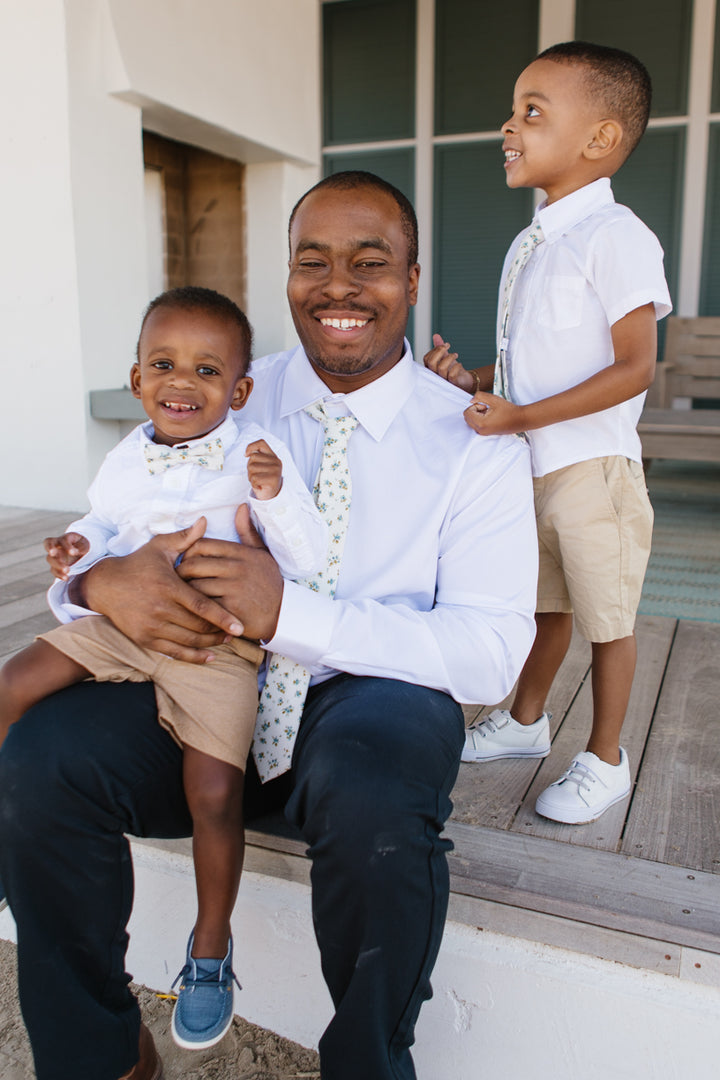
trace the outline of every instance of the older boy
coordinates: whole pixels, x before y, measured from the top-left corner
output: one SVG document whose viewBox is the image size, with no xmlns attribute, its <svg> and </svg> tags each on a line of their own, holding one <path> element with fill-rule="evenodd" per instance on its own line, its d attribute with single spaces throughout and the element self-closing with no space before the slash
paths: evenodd
<svg viewBox="0 0 720 1080">
<path fill-rule="evenodd" d="M 516 238 L 505 260 L 498 325 L 499 355 L 495 370 L 495 394 L 488 394 L 494 375 L 490 366 L 466 372 L 438 335 L 426 364 L 475 395 L 464 416 L 478 434 L 526 433 L 532 455 L 540 554 L 536 640 L 520 677 L 511 710 L 498 710 L 468 730 L 462 760 L 482 762 L 507 757 L 545 757 L 550 751 L 549 715 L 544 711 L 546 698 L 570 642 L 573 613 L 579 630 L 592 644 L 593 725 L 587 749 L 577 754 L 566 772 L 537 798 L 536 812 L 555 821 L 577 824 L 594 820 L 631 791 L 628 758 L 619 743 L 636 664 L 634 622 L 651 543 L 652 513 L 644 482 L 637 423 L 656 361 L 656 321 L 671 309 L 658 240 L 629 209 L 615 204 L 609 181 L 638 143 L 649 117 L 651 89 L 648 73 L 635 57 L 616 49 L 576 41 L 550 47 L 522 72 L 515 86 L 512 117 L 502 126 L 507 186 L 543 188 L 547 196 L 530 227 Z"/>
</svg>

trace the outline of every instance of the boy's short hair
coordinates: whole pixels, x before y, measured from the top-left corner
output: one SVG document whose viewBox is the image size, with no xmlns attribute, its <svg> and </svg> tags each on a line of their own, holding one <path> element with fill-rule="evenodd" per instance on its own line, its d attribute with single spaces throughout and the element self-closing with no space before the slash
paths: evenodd
<svg viewBox="0 0 720 1080">
<path fill-rule="evenodd" d="M 206 314 L 224 318 L 235 324 L 240 332 L 242 346 L 241 369 L 243 375 L 247 372 L 252 356 L 253 332 L 246 315 L 232 299 L 214 290 L 198 286 L 182 286 L 165 291 L 151 301 L 143 315 L 137 349 L 139 350 L 139 340 L 146 322 L 151 313 L 160 308 L 190 311 L 198 311 Z"/>
<path fill-rule="evenodd" d="M 585 79 L 588 90 L 593 96 L 599 98 L 609 118 L 617 119 L 623 126 L 623 145 L 626 159 L 637 145 L 647 125 L 650 113 L 652 90 L 650 75 L 644 65 L 633 55 L 623 50 L 582 41 L 571 41 L 554 45 L 541 52 L 536 59 L 545 59 L 560 63 L 582 66 L 585 70 Z"/>
<path fill-rule="evenodd" d="M 402 229 L 408 243 L 408 265 L 413 266 L 418 260 L 418 226 L 414 207 L 408 198 L 396 187 L 376 174 L 361 170 L 347 170 L 329 175 L 317 183 L 298 200 L 290 214 L 288 233 L 289 236 L 296 214 L 304 200 L 315 191 L 324 189 L 349 190 L 368 188 L 380 190 L 391 196 L 399 207 Z"/>
</svg>

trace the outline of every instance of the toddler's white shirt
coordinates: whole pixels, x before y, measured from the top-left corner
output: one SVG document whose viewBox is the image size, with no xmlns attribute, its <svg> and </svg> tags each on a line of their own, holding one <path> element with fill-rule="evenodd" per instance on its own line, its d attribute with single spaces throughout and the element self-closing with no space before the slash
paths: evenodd
<svg viewBox="0 0 720 1080">
<path fill-rule="evenodd" d="M 294 578 L 309 576 L 325 563 L 327 548 L 327 528 L 284 443 L 254 423 L 236 422 L 230 412 L 221 425 L 200 439 L 188 440 L 188 446 L 221 438 L 225 457 L 222 470 L 211 470 L 194 463 L 176 465 L 161 473 L 151 476 L 144 458 L 143 445 L 151 441 L 153 430 L 150 421 L 137 427 L 108 453 L 88 492 L 91 505 L 90 513 L 67 528 L 88 538 L 90 551 L 71 568 L 71 576 L 84 571 L 103 557 L 130 555 L 154 536 L 187 528 L 203 515 L 207 520 L 206 536 L 216 539 L 238 541 L 234 520 L 238 504 L 249 503 L 254 521 L 285 577 Z M 247 474 L 246 446 L 263 438 L 283 462 L 283 484 L 277 496 L 269 500 L 254 499 Z M 56 580 L 48 592 L 48 602 L 61 623 L 89 613 L 68 601 L 66 584 Z"/>
<path fill-rule="evenodd" d="M 512 302 L 507 362 L 511 399 L 519 404 L 529 404 L 573 387 L 614 362 L 611 326 L 636 308 L 653 302 L 658 320 L 673 309 L 663 271 L 663 251 L 655 235 L 626 207 L 615 203 L 609 178 L 602 178 L 548 206 L 543 202 L 536 213 L 546 239 L 534 252 L 517 280 Z M 636 429 L 645 398 L 644 393 L 606 410 L 528 432 L 534 476 L 541 476 L 576 462 L 615 454 L 641 461 L 641 445 Z M 530 228 L 518 235 L 506 255 L 500 286 L 518 247 Z"/>
</svg>

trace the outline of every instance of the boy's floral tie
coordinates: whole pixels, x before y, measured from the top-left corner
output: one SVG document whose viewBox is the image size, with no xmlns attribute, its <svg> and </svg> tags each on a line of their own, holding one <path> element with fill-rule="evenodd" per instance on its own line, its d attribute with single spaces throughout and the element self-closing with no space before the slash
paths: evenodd
<svg viewBox="0 0 720 1080">
<path fill-rule="evenodd" d="M 494 372 L 493 393 L 510 400 L 509 386 L 507 373 L 506 356 L 508 341 L 509 319 L 512 296 L 517 279 L 537 246 L 545 239 L 540 224 L 535 222 L 520 245 L 513 261 L 508 270 L 505 280 L 502 300 L 501 323 L 501 339 Z"/>
<path fill-rule="evenodd" d="M 313 494 L 319 510 L 328 525 L 328 550 L 326 566 L 312 577 L 299 582 L 316 591 L 331 597 L 335 592 L 349 518 L 351 494 L 351 479 L 347 464 L 347 443 L 358 422 L 353 416 L 327 417 L 323 402 L 316 402 L 304 410 L 323 425 L 325 433 L 322 458 Z M 302 665 L 277 653 L 268 658 L 268 671 L 258 710 L 252 750 L 258 772 L 262 783 L 290 769 L 293 748 L 310 680 L 310 672 Z"/>
</svg>

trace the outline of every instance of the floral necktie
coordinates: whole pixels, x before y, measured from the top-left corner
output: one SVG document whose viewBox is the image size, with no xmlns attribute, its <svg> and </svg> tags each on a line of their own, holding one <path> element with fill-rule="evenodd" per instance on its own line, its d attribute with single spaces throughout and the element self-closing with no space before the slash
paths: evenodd
<svg viewBox="0 0 720 1080">
<path fill-rule="evenodd" d="M 511 300 L 517 279 L 537 246 L 545 240 L 540 223 L 535 223 L 520 245 L 513 261 L 509 268 L 505 279 L 502 302 L 501 339 L 494 372 L 493 393 L 510 400 L 506 360 Z"/>
<path fill-rule="evenodd" d="M 347 462 L 347 444 L 358 422 L 353 416 L 328 417 L 323 402 L 315 402 L 304 410 L 323 425 L 325 434 L 322 458 L 313 494 L 319 510 L 328 525 L 328 553 L 325 567 L 313 576 L 300 582 L 316 592 L 333 597 L 336 587 L 349 519 L 351 495 L 351 480 Z M 310 680 L 310 672 L 301 664 L 279 654 L 269 656 L 266 682 L 261 695 L 254 735 L 252 751 L 260 778 L 263 783 L 290 770 L 293 748 Z"/>
</svg>

